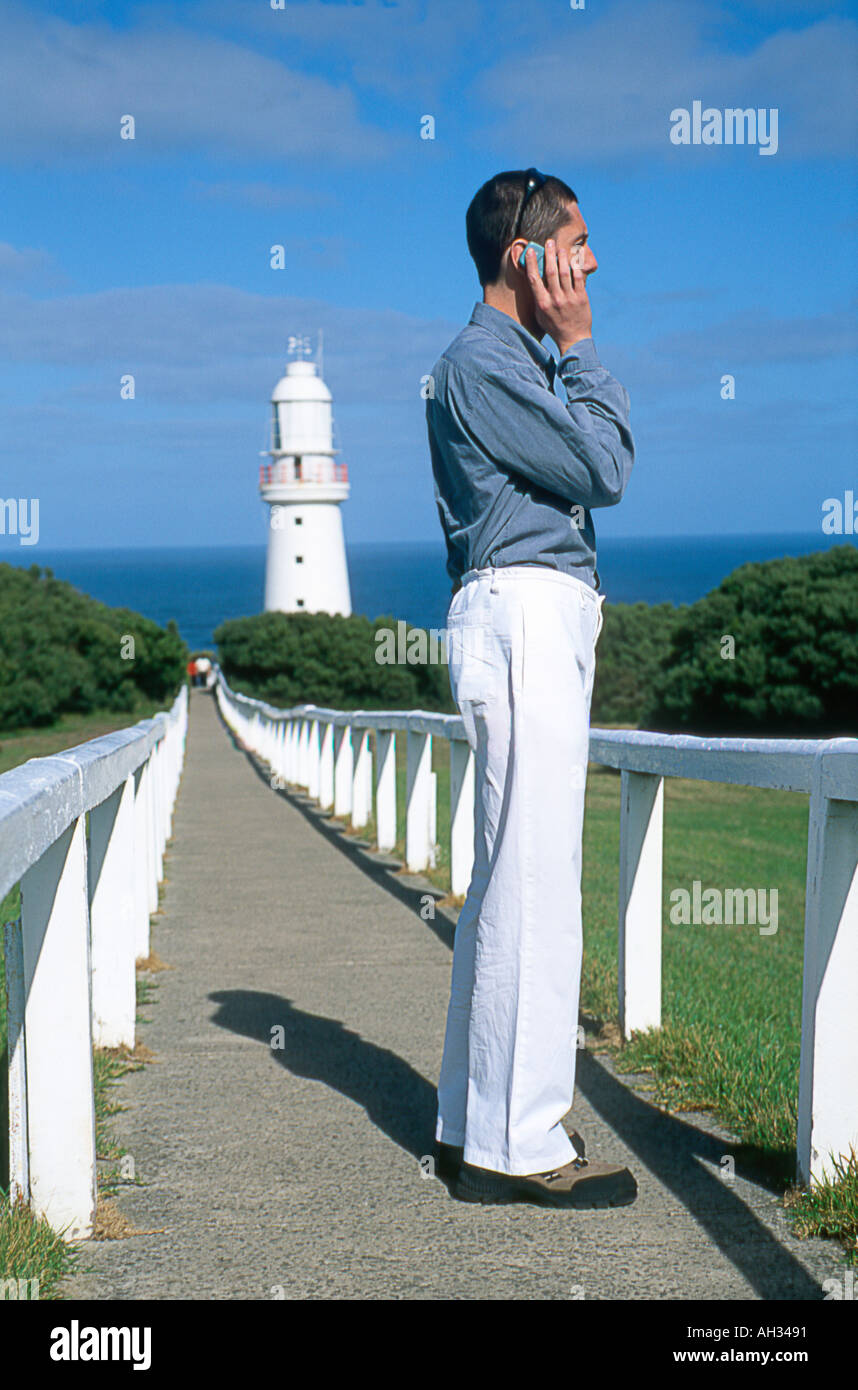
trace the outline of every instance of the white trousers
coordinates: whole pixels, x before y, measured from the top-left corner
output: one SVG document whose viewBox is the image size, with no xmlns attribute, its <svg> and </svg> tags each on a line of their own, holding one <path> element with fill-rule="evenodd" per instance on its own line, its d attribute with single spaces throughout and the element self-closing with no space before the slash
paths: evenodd
<svg viewBox="0 0 858 1390">
<path fill-rule="evenodd" d="M 437 1140 L 464 1147 L 465 1162 L 508 1174 L 540 1173 L 572 1161 L 576 1152 L 561 1123 L 573 1100 L 582 951 L 581 850 L 591 697 L 604 597 L 583 582 L 542 565 L 520 565 L 468 571 L 449 605 L 447 635 L 451 687 L 476 758 L 475 857 L 469 889 L 456 926 L 451 991 L 438 1093 Z"/>
</svg>

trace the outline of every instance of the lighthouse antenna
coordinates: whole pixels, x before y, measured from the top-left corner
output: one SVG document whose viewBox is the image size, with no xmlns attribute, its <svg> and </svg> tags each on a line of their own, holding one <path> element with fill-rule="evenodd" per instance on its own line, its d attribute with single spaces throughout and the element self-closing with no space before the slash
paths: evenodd
<svg viewBox="0 0 858 1390">
<path fill-rule="evenodd" d="M 291 335 L 288 340 L 288 350 L 290 358 L 297 357 L 299 360 L 309 356 L 311 351 L 309 338 L 303 335 Z"/>
</svg>

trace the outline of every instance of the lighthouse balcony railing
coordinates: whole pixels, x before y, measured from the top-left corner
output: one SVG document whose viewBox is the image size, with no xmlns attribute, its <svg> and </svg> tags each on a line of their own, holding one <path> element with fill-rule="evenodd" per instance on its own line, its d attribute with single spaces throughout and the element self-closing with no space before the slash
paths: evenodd
<svg viewBox="0 0 858 1390">
<path fill-rule="evenodd" d="M 0 900 L 20 883 L 20 916 L 4 925 L 4 958 L 7 1007 L 9 1127 L 9 1196 L 75 1239 L 90 1237 L 95 1217 L 96 1176 L 93 1048 L 135 1048 L 136 992 L 135 962 L 150 955 L 150 914 L 157 910 L 159 885 L 184 758 L 189 694 L 184 683 L 170 711 L 49 757 L 33 758 L 0 776 Z"/>
<path fill-rule="evenodd" d="M 840 1160 L 858 1147 L 858 1012 L 853 1001 L 858 970 L 858 738 L 824 740 L 716 739 L 592 728 L 590 735 L 590 759 L 621 772 L 618 937 L 619 1018 L 623 1037 L 662 1025 L 663 781 L 669 777 L 796 791 L 809 794 L 797 1168 L 804 1183 L 832 1174 L 832 1156 Z M 339 711 L 306 704 L 284 711 L 232 691 L 218 668 L 215 691 L 222 717 L 240 743 L 268 766 L 272 787 L 302 789 L 323 808 L 361 828 L 374 813 L 377 849 L 391 851 L 397 842 L 396 738 L 406 742 L 405 861 L 416 873 L 436 866 L 437 778 L 432 769 L 432 739 L 449 742 L 449 856 L 451 893 L 467 892 L 474 858 L 475 758 L 460 717 L 422 711 Z M 370 733 L 375 741 L 374 776 Z"/>
<path fill-rule="evenodd" d="M 339 484 L 348 483 L 348 465 L 342 462 L 289 458 L 270 464 L 260 464 L 259 482 L 261 487 L 306 483 L 321 484 Z"/>
</svg>

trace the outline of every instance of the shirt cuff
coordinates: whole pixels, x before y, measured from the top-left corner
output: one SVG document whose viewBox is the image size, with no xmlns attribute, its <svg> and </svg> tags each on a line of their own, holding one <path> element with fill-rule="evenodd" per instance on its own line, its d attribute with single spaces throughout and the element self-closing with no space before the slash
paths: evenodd
<svg viewBox="0 0 858 1390">
<path fill-rule="evenodd" d="M 599 369 L 601 366 L 593 338 L 589 337 L 581 340 L 575 344 L 560 357 L 558 364 L 558 371 L 561 375 L 570 374 L 574 375 L 582 371 Z"/>
</svg>

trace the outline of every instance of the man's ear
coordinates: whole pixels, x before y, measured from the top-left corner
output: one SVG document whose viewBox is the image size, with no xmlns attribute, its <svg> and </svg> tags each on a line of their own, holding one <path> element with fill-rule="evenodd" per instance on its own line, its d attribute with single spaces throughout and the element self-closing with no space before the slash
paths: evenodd
<svg viewBox="0 0 858 1390">
<path fill-rule="evenodd" d="M 519 260 L 525 248 L 528 244 L 527 240 L 521 237 L 510 244 L 506 253 L 507 261 L 513 272 L 518 272 L 519 275 L 527 275 L 526 268 L 519 265 Z"/>
</svg>

